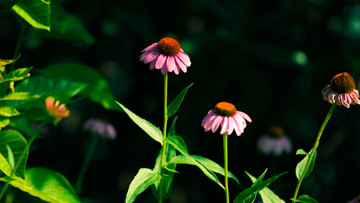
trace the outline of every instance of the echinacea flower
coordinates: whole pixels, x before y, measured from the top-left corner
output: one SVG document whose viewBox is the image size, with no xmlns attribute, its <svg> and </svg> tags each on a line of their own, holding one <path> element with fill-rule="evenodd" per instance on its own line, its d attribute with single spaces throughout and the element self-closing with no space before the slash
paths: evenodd
<svg viewBox="0 0 360 203">
<path fill-rule="evenodd" d="M 205 130 L 206 132 L 210 130 L 210 128 L 214 134 L 221 124 L 221 129 L 220 134 L 224 134 L 229 135 L 235 130 L 235 131 L 238 137 L 239 136 L 243 133 L 245 128 L 247 125 L 245 120 L 249 121 L 247 122 L 252 122 L 251 118 L 245 113 L 240 111 L 237 111 L 234 105 L 230 103 L 226 102 L 219 102 L 213 109 L 209 111 L 202 121 L 202 126 Z"/>
<path fill-rule="evenodd" d="M 108 122 L 97 119 L 91 118 L 86 121 L 83 127 L 83 130 L 92 133 L 96 134 L 105 138 L 111 139 L 115 139 L 117 135 L 115 128 L 109 123 Z"/>
<path fill-rule="evenodd" d="M 356 88 L 356 84 L 355 84 L 354 80 L 349 73 L 345 72 L 336 75 L 331 79 L 330 84 L 325 87 L 322 91 L 323 99 L 330 102 L 331 104 L 335 103 L 339 106 L 343 105 L 347 108 L 349 108 L 351 103 L 352 104 L 360 104 L 359 96 L 359 92 Z"/>
<path fill-rule="evenodd" d="M 174 39 L 169 37 L 164 37 L 158 43 L 154 43 L 143 50 L 139 60 L 142 61 L 146 64 L 150 62 L 150 70 L 155 68 L 160 69 L 162 74 L 164 75 L 168 72 L 174 72 L 177 76 L 181 69 L 185 74 L 187 71 L 187 69 L 191 64 L 189 56 L 182 50 L 178 41 Z"/>
<path fill-rule="evenodd" d="M 288 154 L 291 152 L 292 148 L 292 144 L 290 140 L 285 134 L 282 127 L 278 126 L 271 126 L 268 132 L 260 137 L 257 143 L 257 147 L 259 151 L 266 155 L 270 155 L 272 154 L 276 156 L 281 156 L 284 152 Z"/>
<path fill-rule="evenodd" d="M 70 112 L 66 107 L 65 104 L 61 104 L 61 106 L 59 101 L 56 101 L 55 103 L 55 98 L 50 96 L 48 97 L 47 97 L 45 101 L 46 105 L 46 109 L 49 114 L 53 117 L 57 119 L 61 119 L 69 116 Z"/>
</svg>

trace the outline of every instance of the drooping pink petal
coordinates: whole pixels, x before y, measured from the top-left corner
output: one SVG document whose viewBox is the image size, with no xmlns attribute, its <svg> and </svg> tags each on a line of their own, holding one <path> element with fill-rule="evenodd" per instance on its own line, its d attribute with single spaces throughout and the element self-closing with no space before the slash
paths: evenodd
<svg viewBox="0 0 360 203">
<path fill-rule="evenodd" d="M 246 113 L 239 111 L 237 111 L 237 114 L 245 119 L 249 122 L 250 122 L 251 124 L 252 120 Z"/>
<path fill-rule="evenodd" d="M 222 128 L 221 129 L 220 134 L 222 134 L 226 133 L 228 129 L 229 121 L 228 117 L 223 117 L 221 124 Z"/>
<path fill-rule="evenodd" d="M 223 117 L 219 116 L 216 116 L 212 124 L 212 127 L 211 128 L 213 133 L 215 133 L 219 126 L 222 121 Z"/>
<path fill-rule="evenodd" d="M 116 134 L 117 134 L 114 127 L 110 124 L 108 124 L 106 125 L 107 133 L 108 137 L 111 139 L 115 139 L 116 138 Z"/>
<path fill-rule="evenodd" d="M 183 50 L 179 50 L 181 51 L 177 54 L 178 57 L 179 55 L 179 57 L 185 65 L 189 67 L 191 64 L 191 62 L 189 57 L 185 52 L 184 54 Z"/>
<path fill-rule="evenodd" d="M 174 56 L 168 56 L 166 62 L 168 72 L 173 72 L 176 67 L 175 66 Z"/>
<path fill-rule="evenodd" d="M 186 66 L 181 60 L 178 56 L 175 56 L 175 61 L 182 71 L 185 73 L 187 72 L 187 67 Z"/>
<path fill-rule="evenodd" d="M 145 64 L 153 61 L 156 57 L 160 55 L 161 54 L 157 51 L 148 51 L 150 52 L 146 52 L 146 56 L 144 52 L 143 62 L 145 63 Z"/>
<path fill-rule="evenodd" d="M 149 50 L 157 47 L 158 43 L 153 43 L 153 44 L 147 47 L 143 50 L 141 51 L 144 52 L 145 52 Z"/>
<path fill-rule="evenodd" d="M 167 58 L 165 55 L 161 54 L 160 54 L 157 59 L 155 66 L 156 69 L 161 69 L 163 66 Z"/>
<path fill-rule="evenodd" d="M 150 65 L 150 70 L 154 69 L 156 63 L 158 59 L 158 57 L 161 55 L 156 56 L 151 62 Z"/>
</svg>

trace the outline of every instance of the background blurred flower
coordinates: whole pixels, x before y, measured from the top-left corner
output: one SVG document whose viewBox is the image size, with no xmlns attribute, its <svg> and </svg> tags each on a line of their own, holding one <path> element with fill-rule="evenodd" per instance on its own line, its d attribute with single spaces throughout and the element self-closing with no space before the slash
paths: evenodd
<svg viewBox="0 0 360 203">
<path fill-rule="evenodd" d="M 178 75 L 181 69 L 185 74 L 187 71 L 187 69 L 191 64 L 189 56 L 180 48 L 178 41 L 172 38 L 167 37 L 161 39 L 158 43 L 154 43 L 143 50 L 139 60 L 143 61 L 146 65 L 146 63 L 150 63 L 150 67 L 151 71 L 154 67 L 157 69 L 161 69 L 161 72 L 164 76 L 168 72 L 173 72 Z"/>
<path fill-rule="evenodd" d="M 61 104 L 61 106 L 59 101 L 56 101 L 55 103 L 55 98 L 50 96 L 48 97 L 47 97 L 45 101 L 46 105 L 46 109 L 49 114 L 53 117 L 59 119 L 64 118 L 69 116 L 70 112 L 66 107 L 65 104 Z"/>
<path fill-rule="evenodd" d="M 270 155 L 272 154 L 276 156 L 281 156 L 285 151 L 288 155 L 290 153 L 292 149 L 292 145 L 291 141 L 285 134 L 283 130 L 280 126 L 271 126 L 268 132 L 259 138 L 257 143 L 257 147 L 262 154 Z"/>
<path fill-rule="evenodd" d="M 105 121 L 99 119 L 91 118 L 86 121 L 83 127 L 83 130 L 91 133 L 96 134 L 105 138 L 110 139 L 114 139 L 118 136 L 117 135 L 115 128 L 109 123 Z"/>
<path fill-rule="evenodd" d="M 220 134 L 224 134 L 229 135 L 235 130 L 236 134 L 239 136 L 243 133 L 245 128 L 247 125 L 245 120 L 249 121 L 247 122 L 252 122 L 251 118 L 246 114 L 244 112 L 238 111 L 236 109 L 234 105 L 230 103 L 226 102 L 219 102 L 213 109 L 209 111 L 202 121 L 202 128 L 203 126 L 206 132 L 210 130 L 210 128 L 214 134 L 216 130 L 217 130 L 221 123 L 222 128 L 221 129 Z"/>
<path fill-rule="evenodd" d="M 336 75 L 331 79 L 330 84 L 323 88 L 322 93 L 324 100 L 329 101 L 331 104 L 335 103 L 339 106 L 343 105 L 344 106 L 348 108 L 350 107 L 350 104 L 360 104 L 359 95 L 359 93 L 357 89 L 356 90 L 356 85 L 354 80 L 349 73 L 345 72 Z"/>
<path fill-rule="evenodd" d="M 348 203 L 360 203 L 360 195 L 358 195 L 358 196 L 347 202 Z"/>
</svg>

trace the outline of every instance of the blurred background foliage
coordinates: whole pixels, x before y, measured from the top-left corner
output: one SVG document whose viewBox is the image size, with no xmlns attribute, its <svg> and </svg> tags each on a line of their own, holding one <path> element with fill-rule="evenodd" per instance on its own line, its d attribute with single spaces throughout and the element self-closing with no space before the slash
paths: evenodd
<svg viewBox="0 0 360 203">
<path fill-rule="evenodd" d="M 302 148 L 308 151 L 314 142 L 316 134 L 331 104 L 322 100 L 321 91 L 335 74 L 346 71 L 350 73 L 358 84 L 360 75 L 360 0 L 336 1 L 332 0 L 220 1 L 216 0 L 168 1 L 132 1 L 128 0 L 118 1 L 55 0 L 51 2 L 51 32 L 34 29 L 4 7 L 0 13 L 0 59 L 13 58 L 19 35 L 22 43 L 17 67 L 34 67 L 32 75 L 43 68 L 58 63 L 82 63 L 99 71 L 108 82 L 117 100 L 137 114 L 158 126 L 162 125 L 162 106 L 163 78 L 160 71 L 152 71 L 138 59 L 142 49 L 166 36 L 174 37 L 179 41 L 184 51 L 190 56 L 192 64 L 187 73 L 176 76 L 170 73 L 169 88 L 170 100 L 187 85 L 194 82 L 179 110 L 177 133 L 183 137 L 189 148 L 190 153 L 205 156 L 222 165 L 222 147 L 220 134 L 204 133 L 200 125 L 202 119 L 217 102 L 227 101 L 235 104 L 239 110 L 246 112 L 253 120 L 241 137 L 229 136 L 229 169 L 240 179 L 241 185 L 231 182 L 230 191 L 232 197 L 252 182 L 245 176 L 244 169 L 257 176 L 269 167 L 269 174 L 290 171 L 269 187 L 287 201 L 291 198 L 296 185 L 295 168 L 301 157 L 295 155 L 296 149 Z M 84 191 L 81 197 L 84 202 L 116 202 L 123 201 L 131 180 L 140 167 L 152 168 L 159 149 L 158 145 L 141 131 L 128 117 L 119 112 L 106 110 L 100 106 L 87 100 L 70 104 L 71 116 L 61 122 L 57 128 L 49 127 L 43 139 L 35 143 L 28 164 L 46 167 L 59 171 L 74 183 L 91 136 L 81 130 L 83 123 L 90 117 L 106 117 L 118 130 L 118 140 L 99 142 L 84 183 Z M 359 194 L 360 144 L 359 106 L 352 106 L 349 110 L 343 107 L 337 108 L 324 133 L 320 146 L 314 172 L 303 184 L 301 193 L 307 194 L 322 202 L 346 202 Z M 169 202 L 223 202 L 223 192 L 218 186 L 207 179 L 197 168 L 189 166 L 179 166 L 180 173 L 174 178 L 174 193 Z M 272 158 L 260 154 L 256 148 L 256 140 L 272 125 L 281 125 L 293 143 L 293 154 L 278 158 L 275 167 Z M 154 202 L 152 195 L 150 189 L 137 198 L 137 202 Z M 17 198 L 21 199 L 25 194 L 17 193 Z"/>
</svg>

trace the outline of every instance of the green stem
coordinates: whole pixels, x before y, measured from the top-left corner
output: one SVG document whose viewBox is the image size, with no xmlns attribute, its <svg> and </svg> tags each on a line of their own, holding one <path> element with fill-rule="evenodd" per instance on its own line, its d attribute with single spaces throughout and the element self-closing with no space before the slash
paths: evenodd
<svg viewBox="0 0 360 203">
<path fill-rule="evenodd" d="M 75 190 L 77 194 L 80 194 L 82 188 L 82 184 L 87 170 L 91 160 L 96 144 L 99 137 L 99 135 L 93 133 L 91 141 L 86 154 L 79 174 L 75 185 Z"/>
<path fill-rule="evenodd" d="M 12 170 L 10 176 L 7 181 L 0 194 L 0 200 L 1 200 L 7 189 L 9 185 L 12 180 L 12 178 L 15 174 L 15 173 L 19 167 L 22 161 L 25 157 L 25 156 L 29 150 L 30 147 L 33 142 L 37 137 L 42 128 L 47 124 L 47 121 L 43 121 L 40 125 L 36 130 L 33 135 L 32 135 L 25 148 L 22 152 L 19 159 L 18 160 L 15 166 Z"/>
<path fill-rule="evenodd" d="M 228 136 L 225 134 L 223 134 L 223 142 L 224 158 L 224 168 L 225 184 L 225 191 L 226 203 L 229 203 L 229 195 L 228 178 Z"/>
<path fill-rule="evenodd" d="M 168 74 L 167 72 L 164 76 L 164 116 L 163 135 L 163 146 L 161 160 L 161 175 L 165 174 L 164 173 L 164 169 L 166 162 L 165 163 L 166 149 L 166 144 L 167 126 L 168 119 L 167 110 L 167 106 L 168 88 Z M 159 197 L 158 202 L 160 203 L 162 202 L 163 190 L 162 184 L 160 182 L 159 193 Z"/>
<path fill-rule="evenodd" d="M 304 179 L 306 173 L 309 168 L 315 152 L 319 144 L 321 136 L 328 122 L 336 107 L 336 104 L 333 104 L 330 109 L 328 113 L 323 122 L 322 126 L 321 126 L 317 136 L 316 140 L 309 156 L 309 158 L 304 170 L 299 180 L 294 193 L 293 200 L 293 202 L 295 202 L 294 200 L 296 200 L 301 184 Z"/>
<path fill-rule="evenodd" d="M 17 42 L 15 49 L 13 58 L 15 59 L 18 58 L 19 54 L 20 54 L 20 50 L 23 40 L 24 34 L 26 27 L 26 26 L 25 22 L 21 19 L 19 19 L 20 25 L 20 31 Z M 15 65 L 16 62 L 12 63 L 10 67 L 10 71 L 12 71 L 14 69 Z"/>
</svg>

